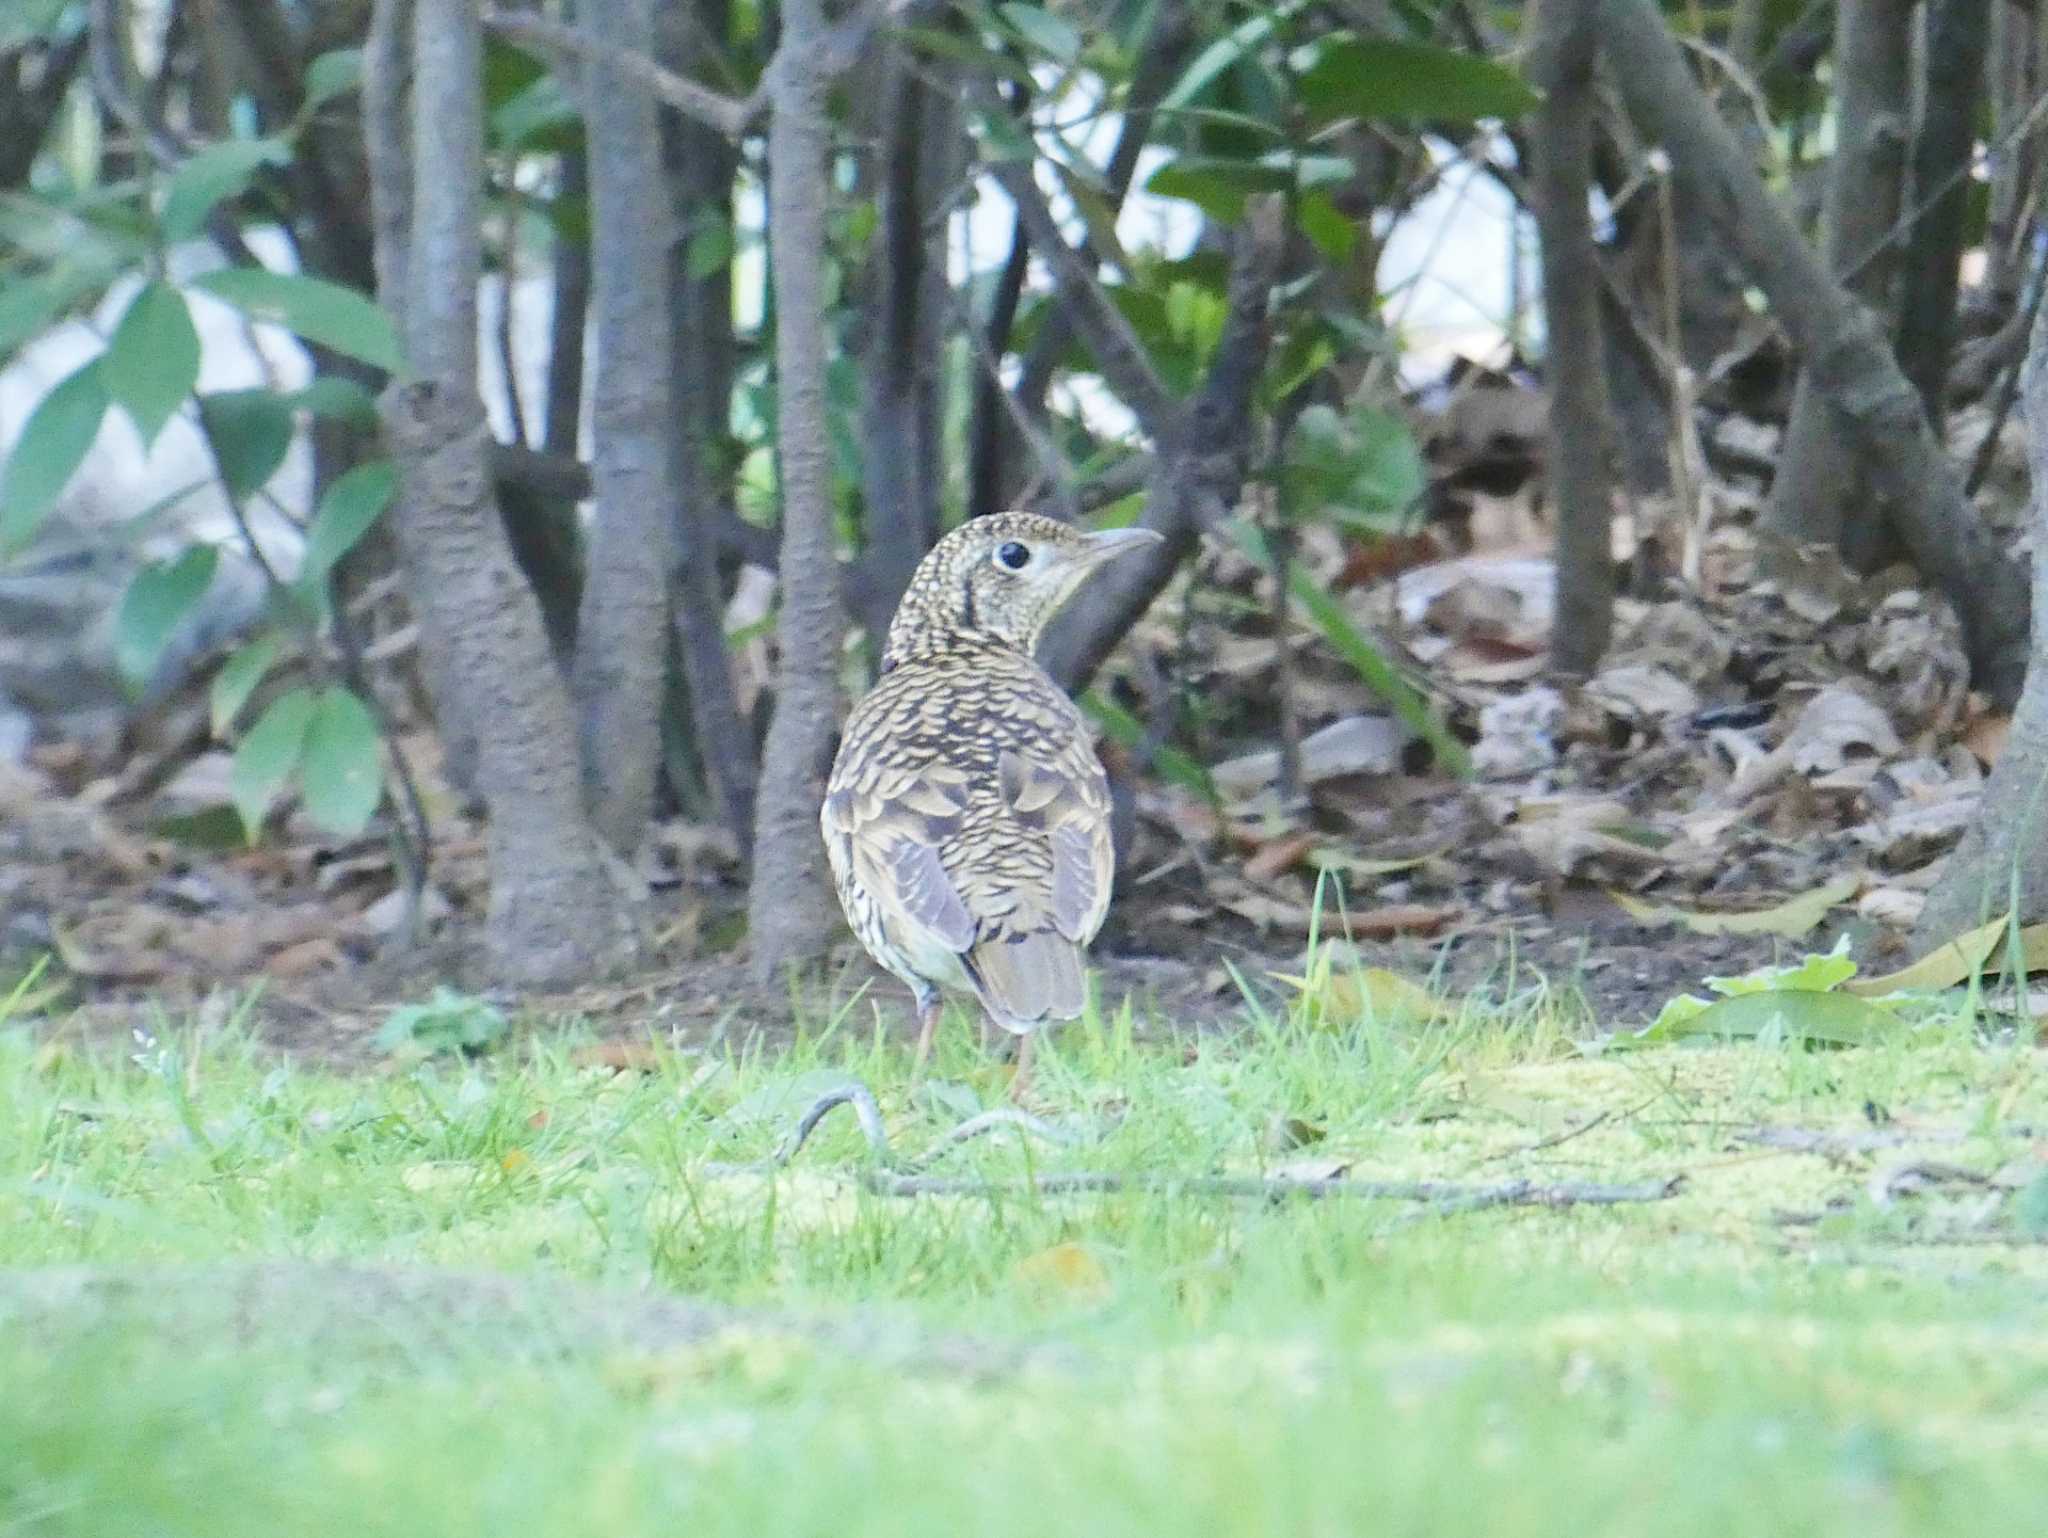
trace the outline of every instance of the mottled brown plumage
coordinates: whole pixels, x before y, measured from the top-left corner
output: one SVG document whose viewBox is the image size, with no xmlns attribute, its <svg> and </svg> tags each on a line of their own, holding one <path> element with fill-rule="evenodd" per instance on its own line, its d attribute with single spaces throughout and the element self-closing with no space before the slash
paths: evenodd
<svg viewBox="0 0 2048 1538">
<path fill-rule="evenodd" d="M 1005 513 L 970 521 L 941 541 L 918 567 L 890 628 L 880 680 L 855 708 L 845 728 L 820 820 L 839 895 L 852 929 L 875 960 L 912 989 L 920 1014 L 919 1065 L 928 1051 L 944 990 L 973 994 L 991 1021 L 1025 1039 L 1045 1022 L 1073 1018 L 1082 1011 L 1084 954 L 1106 915 L 1113 871 L 1108 784 L 1076 707 L 1031 656 L 1043 629 L 1080 584 L 1108 559 L 1159 538 L 1139 529 L 1090 534 L 1033 514 Z"/>
</svg>

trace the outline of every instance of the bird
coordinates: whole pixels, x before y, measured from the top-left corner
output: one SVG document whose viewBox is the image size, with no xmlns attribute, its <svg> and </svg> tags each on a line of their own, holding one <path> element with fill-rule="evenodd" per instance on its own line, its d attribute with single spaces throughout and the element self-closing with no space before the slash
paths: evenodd
<svg viewBox="0 0 2048 1538">
<path fill-rule="evenodd" d="M 1109 785 L 1078 708 L 1033 656 L 1045 629 L 1080 587 L 1109 562 L 1161 541 L 1157 531 L 1136 527 L 1089 532 L 1037 514 L 1010 511 L 970 519 L 940 539 L 915 569 L 888 630 L 878 678 L 845 722 L 819 819 L 838 895 L 849 925 L 870 956 L 911 990 L 920 1022 L 912 1077 L 925 1068 L 946 993 L 971 995 L 988 1021 L 1020 1038 L 1011 1094 L 1020 1099 L 1029 1085 L 1032 1033 L 1083 1011 L 1085 953 L 1108 913 L 1114 863 Z"/>
</svg>

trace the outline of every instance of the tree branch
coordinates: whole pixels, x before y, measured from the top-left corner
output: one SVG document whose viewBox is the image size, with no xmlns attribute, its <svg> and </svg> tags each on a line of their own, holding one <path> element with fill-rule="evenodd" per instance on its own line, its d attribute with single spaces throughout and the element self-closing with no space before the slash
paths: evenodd
<svg viewBox="0 0 2048 1538">
<path fill-rule="evenodd" d="M 1178 408 L 1157 450 L 1143 524 L 1164 536 L 1161 543 L 1118 562 L 1098 576 L 1057 622 L 1040 650 L 1040 662 L 1067 688 L 1078 691 L 1167 583 L 1203 528 L 1219 523 L 1240 499 L 1249 456 L 1254 388 L 1265 366 L 1270 336 L 1270 303 L 1286 240 L 1283 207 L 1275 197 L 1253 204 L 1236 236 L 1224 327 L 1202 386 L 1191 401 Z"/>
<path fill-rule="evenodd" d="M 1603 39 L 1628 110 L 1645 136 L 1662 143 L 1675 162 L 1688 165 L 1709 192 L 1716 221 L 1769 301 L 1817 383 L 1841 413 L 1846 430 L 1900 499 L 1899 531 L 1919 567 L 1950 600 L 1962 625 L 1976 684 L 2001 703 L 2017 697 L 2024 666 L 2030 600 L 2027 587 L 1998 541 L 1964 496 L 1961 476 L 1929 429 L 1916 394 L 1901 372 L 1874 317 L 1841 288 L 1760 177 L 1696 83 L 1662 15 L 1649 0 L 1601 0 Z"/>
<path fill-rule="evenodd" d="M 1172 432 L 1175 404 L 1155 372 L 1133 327 L 1107 296 L 1092 263 L 1067 241 L 1029 165 L 1005 161 L 992 164 L 989 170 L 1014 203 L 1031 242 L 1054 269 L 1060 289 L 1073 309 L 1075 325 L 1106 381 L 1156 442 Z M 1003 110 L 998 102 L 989 110 Z"/>
<path fill-rule="evenodd" d="M 551 20 L 536 14 L 493 11 L 484 14 L 485 28 L 510 42 L 523 45 L 556 61 L 573 64 L 600 63 L 631 84 L 651 92 L 662 103 L 729 138 L 739 138 L 758 122 L 768 107 L 769 75 L 746 98 L 734 99 L 668 69 L 646 54 L 601 40 L 580 27 Z"/>
</svg>

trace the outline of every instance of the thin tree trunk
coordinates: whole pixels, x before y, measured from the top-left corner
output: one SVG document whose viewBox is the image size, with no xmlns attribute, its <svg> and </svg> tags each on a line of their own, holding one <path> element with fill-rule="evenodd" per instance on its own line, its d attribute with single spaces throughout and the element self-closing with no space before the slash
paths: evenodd
<svg viewBox="0 0 2048 1538">
<path fill-rule="evenodd" d="M 1901 366 L 1918 393 L 1938 439 L 1946 416 L 1946 383 L 1953 344 L 1970 181 L 1965 173 L 1975 150 L 1977 111 L 1983 99 L 1989 32 L 1990 0 L 1926 0 L 1924 99 L 1912 157 L 1912 194 L 1915 205 L 1928 204 L 1913 227 L 1902 263 L 1902 303 L 1897 348 Z"/>
<path fill-rule="evenodd" d="M 2034 923 L 2048 916 L 2048 626 L 2040 626 L 2031 639 L 2024 687 L 2015 709 L 2007 742 L 1985 786 L 1976 821 L 1947 861 L 1915 927 L 1914 949 L 1922 955 L 2011 906 L 2018 923 Z M 2048 615 L 2048 305 L 2036 313 L 2023 375 L 2031 476 L 2032 578 L 2034 613 Z"/>
<path fill-rule="evenodd" d="M 656 105 L 600 59 L 583 70 L 592 202 L 592 268 L 597 337 L 592 475 L 597 507 L 590 527 L 574 671 L 586 789 L 596 830 L 622 855 L 632 855 L 645 835 L 661 760 L 660 735 L 677 494 L 673 479 L 667 260 L 674 220 L 662 167 Z M 583 0 L 584 25 L 613 44 L 651 55 L 654 43 L 652 0 Z"/>
<path fill-rule="evenodd" d="M 1929 428 L 1912 388 L 1901 373 L 1874 318 L 1838 285 L 1749 163 L 1702 93 L 1659 10 L 1648 0 L 1602 0 L 1603 39 L 1629 112 L 1647 138 L 1661 141 L 1677 166 L 1689 166 L 1711 194 L 1704 229 L 1713 229 L 1739 253 L 1822 390 L 1836 403 L 1859 451 L 1899 497 L 1898 529 L 1921 570 L 1959 613 L 1976 685 L 2000 702 L 2015 699 L 2023 673 L 2029 609 L 2028 587 L 1963 493 L 1961 475 Z"/>
<path fill-rule="evenodd" d="M 1823 254 L 1832 272 L 1846 272 L 1889 234 L 1899 214 L 1910 109 L 1910 36 L 1913 0 L 1837 0 L 1836 52 L 1837 142 L 1823 213 Z M 1850 449 L 1844 427 L 1809 372 L 1801 373 L 1767 517 L 1771 527 L 1795 542 L 1841 546 L 1851 517 L 1884 518 L 1864 470 L 1865 461 Z M 1883 315 L 1893 261 L 1870 261 L 1847 280 L 1850 291 Z"/>
<path fill-rule="evenodd" d="M 783 516 L 777 692 L 759 786 L 749 913 L 751 960 L 757 980 L 769 984 L 822 954 L 833 932 L 835 909 L 817 818 L 839 714 L 837 674 L 845 623 L 839 592 L 827 416 L 823 277 L 827 134 L 821 0 L 784 0 L 769 137 L 769 242 L 775 306 L 778 464 Z"/>
<path fill-rule="evenodd" d="M 1093 581 L 1053 626 L 1039 649 L 1042 665 L 1070 691 L 1084 688 L 1105 659 L 1171 579 L 1201 533 L 1227 517 L 1240 500 L 1249 460 L 1256 386 L 1266 364 L 1271 337 L 1270 297 L 1287 240 L 1277 199 L 1252 208 L 1235 234 L 1226 320 L 1206 376 L 1192 398 L 1148 422 L 1158 444 L 1142 524 L 1162 534 L 1163 543 L 1112 565 Z"/>
<path fill-rule="evenodd" d="M 1001 510 L 1007 445 L 1017 436 L 1009 415 L 1012 408 L 997 366 L 977 369 L 967 448 L 967 516 L 973 518 Z M 999 362 L 1008 348 L 1030 266 L 1030 240 L 1020 217 L 1014 224 L 1010 249 L 996 286 L 985 328 L 985 356 Z M 1020 87 L 1012 97 L 1012 110 L 1021 115 L 1029 109 L 1029 93 Z"/>
<path fill-rule="evenodd" d="M 1152 132 L 1153 109 L 1179 76 L 1193 35 L 1176 0 L 1162 0 L 1151 33 L 1144 44 L 1129 94 L 1121 133 L 1103 174 L 1110 213 L 1120 213 L 1135 175 L 1137 162 Z M 1072 297 L 1062 289 L 1054 299 L 1024 359 L 1014 397 L 1026 417 L 1043 430 L 1049 416 L 1048 394 L 1060 362 L 1077 333 Z M 1002 470 L 994 479 L 1000 490 L 997 501 L 1005 505 L 1021 488 L 1024 443 L 1020 433 L 1005 428 L 999 434 Z M 1120 563 L 1127 576 L 1131 562 Z"/>
<path fill-rule="evenodd" d="M 573 722 L 565 689 L 549 655 L 537 603 L 517 571 L 493 497 L 486 422 L 476 380 L 482 167 L 481 35 L 476 10 L 464 0 L 381 0 L 366 63 L 366 104 L 380 275 L 391 281 L 383 300 L 398 316 L 413 376 L 386 391 L 382 414 L 401 485 L 391 521 L 425 651 L 444 659 L 443 677 L 460 678 L 470 721 L 490 723 L 477 740 L 477 784 L 488 807 L 491 884 L 485 938 L 494 974 L 517 985 L 556 983 L 607 970 L 630 951 L 630 930 L 582 807 Z M 404 128 L 406 36 L 410 36 L 413 95 L 434 108 L 410 114 L 410 146 Z"/>
<path fill-rule="evenodd" d="M 547 454 L 573 459 L 579 455 L 587 325 L 592 275 L 589 235 L 557 231 L 553 243 L 550 353 L 546 380 L 543 449 Z M 587 152 L 576 149 L 563 157 L 556 200 L 564 210 L 580 200 L 589 211 L 590 187 Z"/>
<path fill-rule="evenodd" d="M 1555 502 L 1557 590 L 1551 654 L 1554 667 L 1582 676 L 1595 670 L 1611 636 L 1615 585 L 1611 540 L 1610 428 L 1603 370 L 1599 267 L 1589 216 L 1598 0 L 1538 0 L 1529 65 L 1530 80 L 1546 93 L 1534 127 L 1536 213 L 1541 235 L 1544 301 L 1547 321 L 1546 370 L 1551 396 L 1550 431 Z"/>
<path fill-rule="evenodd" d="M 724 596 L 719 567 L 718 529 L 733 515 L 733 466 L 727 451 L 735 352 L 730 261 L 694 276 L 689 265 L 692 241 L 731 228 L 736 157 L 730 142 L 710 128 L 670 115 L 664 124 L 664 144 L 673 202 L 683 223 L 670 262 L 669 294 L 673 391 L 678 427 L 670 436 L 679 496 L 677 511 L 680 572 L 670 621 L 687 688 L 694 746 L 720 817 L 745 853 L 752 847 L 759 763 L 753 730 L 739 711 L 724 630 Z M 680 69 L 696 54 L 688 35 L 699 28 L 713 40 L 724 40 L 730 28 L 730 0 L 697 0 L 669 8 L 662 31 L 663 61 Z"/>
<path fill-rule="evenodd" d="M 2036 135 L 2028 134 L 2015 143 L 2007 142 L 2033 108 L 2037 92 L 2039 45 L 2036 16 L 2010 4 L 1995 7 L 1992 58 L 1988 71 L 1993 100 L 1992 141 L 2003 146 L 1993 160 L 1985 247 L 1987 264 L 1983 295 L 1991 317 L 1985 329 L 1992 329 L 2013 314 L 2020 302 L 2029 266 L 2023 235 L 2029 224 L 2039 151 Z"/>
<path fill-rule="evenodd" d="M 917 564 L 937 537 L 939 515 L 938 448 L 931 408 L 942 366 L 944 282 L 943 209 L 956 156 L 950 153 L 958 125 L 944 95 L 914 69 L 902 44 L 889 45 L 873 64 L 881 82 L 876 94 L 881 142 L 879 181 L 880 220 L 871 244 L 866 285 L 868 317 L 861 361 L 864 531 L 862 607 L 855 616 L 877 657 L 895 608 Z"/>
</svg>

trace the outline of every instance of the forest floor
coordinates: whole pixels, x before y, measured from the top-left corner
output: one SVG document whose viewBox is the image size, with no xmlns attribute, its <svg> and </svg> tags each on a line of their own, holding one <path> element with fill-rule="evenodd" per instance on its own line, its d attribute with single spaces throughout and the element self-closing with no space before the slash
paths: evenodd
<svg viewBox="0 0 2048 1538">
<path fill-rule="evenodd" d="M 1668 1047 L 1587 1039 L 1581 1004 L 1539 984 L 1429 999 L 1335 968 L 1278 1001 L 1218 1010 L 1199 1029 L 1167 1013 L 1095 1012 L 1046 1043 L 1024 1118 L 1006 1109 L 1007 1072 L 953 1019 L 925 1084 L 912 1086 L 900 1036 L 864 1002 L 800 1020 L 785 1039 L 632 1037 L 576 1017 L 498 1019 L 474 1000 L 404 1017 L 377 1051 L 342 1060 L 257 1043 L 247 1017 L 135 1012 L 123 1043 L 0 1024 L 0 1534 L 472 1534 L 1356 1533 L 1519 1534 L 1991 1534 L 2037 1530 L 2048 1411 L 2048 1052 L 1963 1010 L 1839 1051 L 1782 1039 Z M 792 1151 L 790 1133 L 805 1107 L 856 1082 L 873 1093 L 871 1118 L 836 1108 Z M 467 1038 L 488 1051 L 417 1055 Z"/>
</svg>

